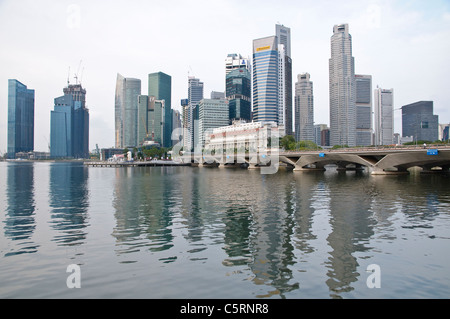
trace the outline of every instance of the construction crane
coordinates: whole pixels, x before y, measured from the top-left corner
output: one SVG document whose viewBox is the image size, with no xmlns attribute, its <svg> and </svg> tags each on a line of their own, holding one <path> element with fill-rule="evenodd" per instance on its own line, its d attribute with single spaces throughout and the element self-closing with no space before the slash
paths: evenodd
<svg viewBox="0 0 450 319">
<path fill-rule="evenodd" d="M 76 80 L 76 84 L 78 84 L 78 76 L 82 61 L 81 59 L 78 67 L 77 72 L 74 76 L 75 80 Z M 80 83 L 81 85 L 81 80 Z"/>
</svg>

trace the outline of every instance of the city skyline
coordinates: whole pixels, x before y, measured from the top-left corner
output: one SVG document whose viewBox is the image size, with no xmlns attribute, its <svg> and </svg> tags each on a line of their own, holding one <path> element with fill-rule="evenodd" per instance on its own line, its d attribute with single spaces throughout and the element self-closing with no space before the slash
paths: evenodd
<svg viewBox="0 0 450 319">
<path fill-rule="evenodd" d="M 225 56 L 233 52 L 251 56 L 252 40 L 272 34 L 274 25 L 278 23 L 289 27 L 291 31 L 292 78 L 307 71 L 314 80 L 315 123 L 329 123 L 328 68 L 330 35 L 334 25 L 348 22 L 353 42 L 353 55 L 356 61 L 356 74 L 372 74 L 372 87 L 395 88 L 395 109 L 414 102 L 424 100 L 434 100 L 434 113 L 439 115 L 440 123 L 450 123 L 450 113 L 446 104 L 450 97 L 450 93 L 446 92 L 444 77 L 449 69 L 445 55 L 450 45 L 446 40 L 450 34 L 450 5 L 444 1 L 433 2 L 432 6 L 417 2 L 393 1 L 374 1 L 369 4 L 349 1 L 343 6 L 327 1 L 290 3 L 290 8 L 273 16 L 273 4 L 263 1 L 257 9 L 242 10 L 245 14 L 230 15 L 235 6 L 250 8 L 252 4 L 233 1 L 210 2 L 194 1 L 189 8 L 183 1 L 176 5 L 143 3 L 132 1 L 122 4 L 113 2 L 103 15 L 103 5 L 80 1 L 73 4 L 45 2 L 38 5 L 32 2 L 17 3 L 4 0 L 0 5 L 2 45 L 4 49 L 0 54 L 2 68 L 0 92 L 0 103 L 3 115 L 0 119 L 0 153 L 6 152 L 7 134 L 7 79 L 15 78 L 36 90 L 35 151 L 46 151 L 50 133 L 50 111 L 53 106 L 53 100 L 67 80 L 69 67 L 71 84 L 79 80 L 89 92 L 88 106 L 91 119 L 90 150 L 98 143 L 101 148 L 114 146 L 114 94 L 116 74 L 120 73 L 143 79 L 150 73 L 160 71 L 171 75 L 173 79 L 172 98 L 172 109 L 181 110 L 180 100 L 186 97 L 188 75 L 195 76 L 205 82 L 205 97 L 212 91 L 225 91 L 223 68 Z M 136 21 L 146 12 L 153 12 L 155 19 L 145 24 L 128 25 L 120 32 L 116 19 Z M 139 30 L 150 32 L 156 40 L 146 45 L 131 31 Z M 395 133 L 401 133 L 401 112 L 395 111 Z M 124 43 L 116 44 L 117 31 L 119 36 L 129 34 Z M 19 36 L 28 33 L 30 40 L 22 43 Z M 183 17 L 190 12 L 194 13 L 188 24 Z M 210 29 L 203 27 L 208 23 L 218 26 Z M 413 80 L 419 75 L 428 82 Z M 15 29 L 6 28 L 14 20 Z M 176 60 L 169 52 L 178 53 Z M 209 18 L 205 12 L 215 12 Z M 202 7 L 197 14 L 193 9 Z M 145 79 L 141 87 L 147 87 Z M 82 46 L 72 44 L 78 41 Z M 183 54 L 178 54 L 183 46 Z M 306 46 L 310 50 L 302 50 Z"/>
</svg>

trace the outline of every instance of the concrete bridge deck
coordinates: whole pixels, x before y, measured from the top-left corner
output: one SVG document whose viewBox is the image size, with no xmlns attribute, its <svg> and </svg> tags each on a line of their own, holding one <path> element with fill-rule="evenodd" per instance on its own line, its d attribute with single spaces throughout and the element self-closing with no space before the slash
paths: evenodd
<svg viewBox="0 0 450 319">
<path fill-rule="evenodd" d="M 325 170 L 326 165 L 334 164 L 338 166 L 338 170 L 363 169 L 366 166 L 372 175 L 403 174 L 408 173 L 408 169 L 412 167 L 421 167 L 424 172 L 450 172 L 450 146 L 436 145 L 431 145 L 425 148 L 420 147 L 362 148 L 349 148 L 333 150 L 301 151 L 293 151 L 273 150 L 270 152 L 262 154 L 258 153 L 252 153 L 225 155 L 192 156 L 186 155 L 179 157 L 185 162 L 190 162 L 195 165 L 206 166 L 213 166 L 234 167 L 240 165 L 245 164 L 250 168 L 254 168 L 272 166 L 277 167 L 282 163 L 296 171 Z"/>
</svg>

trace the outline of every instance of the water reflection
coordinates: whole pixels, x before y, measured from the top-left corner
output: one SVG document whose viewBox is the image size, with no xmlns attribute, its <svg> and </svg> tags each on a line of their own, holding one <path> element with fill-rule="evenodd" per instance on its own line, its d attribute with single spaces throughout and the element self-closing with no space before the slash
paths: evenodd
<svg viewBox="0 0 450 319">
<path fill-rule="evenodd" d="M 83 244 L 86 240 L 88 221 L 89 194 L 88 185 L 88 169 L 81 164 L 65 163 L 51 163 L 50 170 L 49 201 L 51 209 L 49 222 L 51 226 L 57 233 L 53 239 L 59 246 L 70 246 Z"/>
<path fill-rule="evenodd" d="M 343 172 L 294 174 L 290 172 L 280 172 L 274 175 L 262 175 L 255 171 L 218 169 L 168 168 L 115 169 L 116 178 L 114 203 L 116 224 L 112 235 L 116 238 L 116 251 L 118 255 L 150 251 L 156 254 L 162 263 L 179 263 L 180 267 L 188 269 L 202 269 L 188 263 L 197 262 L 209 265 L 215 261 L 213 246 L 219 246 L 225 255 L 221 260 L 224 275 L 237 274 L 246 282 L 253 284 L 253 296 L 262 298 L 302 296 L 302 286 L 321 285 L 326 288 L 331 298 L 339 298 L 351 294 L 357 287 L 356 282 L 367 279 L 367 274 L 361 272 L 364 261 L 383 249 L 380 243 L 392 243 L 398 236 L 398 225 L 399 215 L 405 217 L 400 228 L 413 226 L 417 223 L 428 223 L 432 227 L 434 221 L 442 212 L 443 204 L 448 213 L 448 195 L 440 190 L 441 184 L 428 188 L 423 185 L 413 187 L 414 176 L 383 178 L 373 177 L 364 172 Z M 126 262 L 137 262 L 137 255 L 130 254 Z"/>
<path fill-rule="evenodd" d="M 339 173 L 328 179 L 330 187 L 330 224 L 332 228 L 331 232 L 328 237 L 328 242 L 331 249 L 329 258 L 327 262 L 329 280 L 325 281 L 330 289 L 331 297 L 335 298 L 340 296 L 344 292 L 348 292 L 353 290 L 352 283 L 356 282 L 360 274 L 356 271 L 359 264 L 355 254 L 357 252 L 366 252 L 371 248 L 368 246 L 369 240 L 374 233 L 373 227 L 375 222 L 372 217 L 371 206 L 371 197 L 360 189 L 364 189 L 367 177 L 356 174 L 346 174 Z"/>
<path fill-rule="evenodd" d="M 113 204 L 115 209 L 116 226 L 113 231 L 112 235 L 116 238 L 117 246 L 116 252 L 120 254 L 136 252 L 147 249 L 153 252 L 157 252 L 167 250 L 173 246 L 172 223 L 173 209 L 174 199 L 172 195 L 176 190 L 161 170 L 155 170 L 151 171 L 147 168 L 135 169 L 134 168 L 114 170 L 116 175 L 114 200 Z"/>
<path fill-rule="evenodd" d="M 37 251 L 38 245 L 31 240 L 36 227 L 35 216 L 34 181 L 34 167 L 33 163 L 10 163 L 7 168 L 7 204 L 4 229 L 5 236 L 11 240 L 16 242 L 18 248 L 13 248 L 5 254 L 6 256 L 24 253 L 31 253 Z"/>
</svg>

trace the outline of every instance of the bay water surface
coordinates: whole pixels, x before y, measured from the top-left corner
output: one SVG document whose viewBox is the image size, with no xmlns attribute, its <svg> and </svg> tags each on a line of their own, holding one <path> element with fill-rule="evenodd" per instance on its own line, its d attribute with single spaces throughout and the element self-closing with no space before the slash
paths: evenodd
<svg viewBox="0 0 450 319">
<path fill-rule="evenodd" d="M 277 174 L 265 175 L 257 170 L 219 168 L 171 167 L 115 168 L 85 167 L 82 162 L 0 162 L 0 298 L 289 298 L 350 298 L 448 298 L 450 294 L 450 175 L 371 176 L 366 172 L 338 172 L 331 167 L 324 172 L 296 172 L 281 170 Z M 68 288 L 69 265 L 78 265 L 81 288 Z M 379 267 L 376 274 L 369 271 L 371 264 Z M 375 281 L 380 287 L 369 288 Z"/>
</svg>

